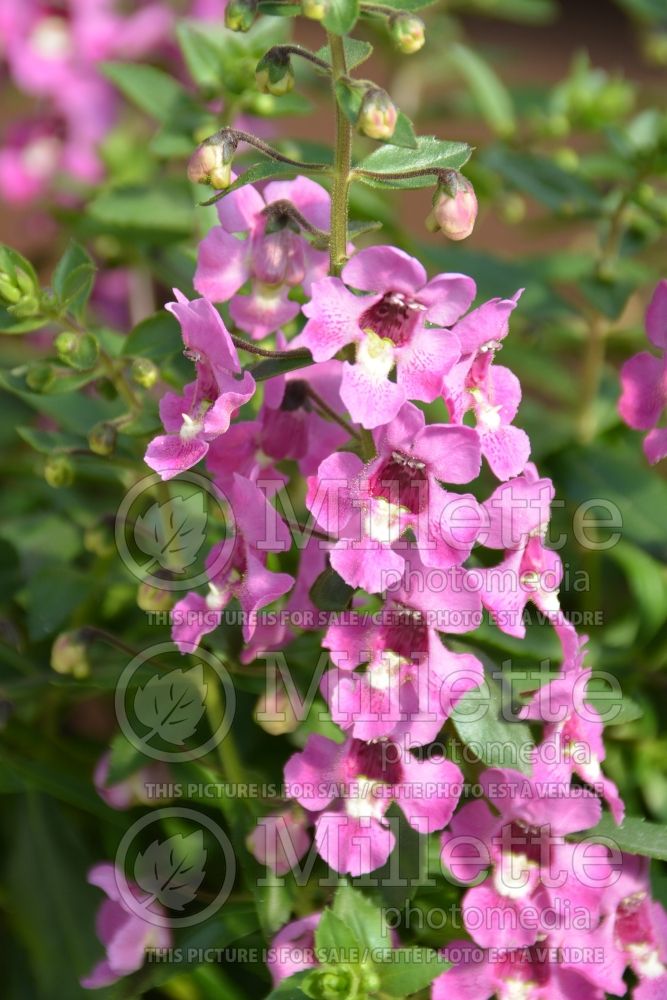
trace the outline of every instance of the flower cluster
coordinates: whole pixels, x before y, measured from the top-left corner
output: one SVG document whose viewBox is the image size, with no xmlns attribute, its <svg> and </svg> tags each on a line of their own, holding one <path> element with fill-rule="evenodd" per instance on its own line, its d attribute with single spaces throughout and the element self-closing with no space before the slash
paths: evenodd
<svg viewBox="0 0 667 1000">
<path fill-rule="evenodd" d="M 244 660 L 284 647 L 294 635 L 288 625 L 266 625 L 259 611 L 278 601 L 286 613 L 310 606 L 313 584 L 329 576 L 349 588 L 348 616 L 332 617 L 321 641 L 332 661 L 319 686 L 339 735 L 323 735 L 311 716 L 284 771 L 284 802 L 261 819 L 246 844 L 258 860 L 283 876 L 313 850 L 337 873 L 359 876 L 381 869 L 396 847 L 401 823 L 424 837 L 441 836 L 442 868 L 464 886 L 462 917 L 469 939 L 447 948 L 453 964 L 433 985 L 434 1000 L 450 996 L 575 1000 L 625 992 L 622 974 L 629 966 L 638 980 L 635 997 L 660 996 L 665 982 L 665 913 L 650 897 L 645 867 L 594 841 L 576 841 L 600 820 L 605 801 L 617 823 L 625 811 L 614 783 L 603 776 L 603 719 L 588 698 L 584 645 L 559 605 L 562 560 L 545 542 L 555 489 L 530 461 L 529 437 L 513 423 L 522 396 L 517 376 L 496 361 L 521 292 L 474 306 L 475 283 L 462 273 L 428 276 L 420 263 L 398 248 L 380 245 L 352 253 L 339 276 L 326 275 L 327 260 L 307 237 L 329 225 L 329 195 L 313 181 L 297 180 L 238 188 L 220 202 L 219 221 L 200 245 L 194 285 L 201 297 L 189 302 L 180 292 L 168 307 L 181 324 L 185 356 L 194 365 L 195 379 L 180 392 L 166 392 L 159 408 L 165 431 L 148 445 L 145 462 L 166 481 L 202 461 L 228 506 L 233 529 L 207 556 L 208 593 L 190 592 L 173 608 L 172 637 L 182 652 L 191 652 L 222 624 L 224 608 L 235 598 L 243 613 Z M 461 636 L 478 628 L 485 614 L 507 635 L 523 638 L 525 607 L 530 601 L 549 619 L 562 648 L 561 665 L 526 700 L 519 714 L 539 732 L 527 772 L 502 767 L 475 773 L 479 798 L 467 795 L 471 775 L 445 756 L 425 753 L 469 693 L 485 688 L 485 669 L 478 655 L 457 649 Z M 285 927 L 274 941 L 284 957 L 271 969 L 274 982 L 315 963 L 307 959 L 319 913 Z M 262 383 L 241 366 L 238 353 L 274 332 L 279 356 L 296 363 Z M 657 386 L 657 360 L 643 354 L 626 377 L 626 409 L 650 424 L 637 380 L 650 374 Z M 301 474 L 305 478 L 306 542 L 275 504 Z M 649 332 L 655 344 L 664 346 L 667 283 L 662 284 L 649 311 Z M 483 471 L 498 482 L 488 495 L 462 491 Z M 294 549 L 288 572 L 278 572 L 279 556 Z M 286 334 L 302 312 L 306 322 L 289 342 Z M 373 606 L 373 618 L 354 618 L 352 610 Z M 427 421 L 428 404 L 437 404 L 438 422 Z"/>
<path fill-rule="evenodd" d="M 621 375 L 622 394 L 619 402 L 619 412 L 625 423 L 633 429 L 648 431 L 643 444 L 645 455 L 652 465 L 667 457 L 667 426 L 657 426 L 667 406 L 667 280 L 662 280 L 658 284 L 648 308 L 646 316 L 646 333 L 651 344 L 661 352 L 662 358 L 643 350 L 631 358 L 622 366 Z"/>
</svg>

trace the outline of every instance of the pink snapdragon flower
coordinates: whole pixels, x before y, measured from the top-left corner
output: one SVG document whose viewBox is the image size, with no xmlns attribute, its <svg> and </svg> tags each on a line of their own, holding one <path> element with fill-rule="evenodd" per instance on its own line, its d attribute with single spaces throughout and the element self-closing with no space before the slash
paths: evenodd
<svg viewBox="0 0 667 1000">
<path fill-rule="evenodd" d="M 312 282 L 327 273 L 328 257 L 325 252 L 314 250 L 301 234 L 295 231 L 288 215 L 271 217 L 270 206 L 278 201 L 289 201 L 315 227 L 328 230 L 331 198 L 323 188 L 308 178 L 299 177 L 292 181 L 274 181 L 267 184 L 262 194 L 250 184 L 230 193 L 218 203 L 219 226 L 212 228 L 200 244 L 194 282 L 195 289 L 213 302 L 230 302 L 230 315 L 236 325 L 256 339 L 262 339 L 296 317 L 300 311 L 299 303 L 289 299 L 290 290 L 300 285 L 309 294 Z M 236 294 L 248 280 L 252 285 L 249 295 Z"/>
<path fill-rule="evenodd" d="M 267 867 L 276 874 L 283 875 L 290 871 L 307 852 L 311 843 L 311 837 L 308 832 L 309 821 L 307 816 L 299 807 L 294 807 L 260 818 L 247 840 L 248 848 L 258 862 Z"/>
<path fill-rule="evenodd" d="M 137 805 L 147 805 L 156 803 L 156 797 L 149 793 L 147 786 L 165 784 L 171 781 L 172 777 L 167 765 L 161 761 L 153 761 L 122 780 L 109 784 L 109 774 L 112 754 L 108 750 L 100 758 L 95 768 L 93 782 L 97 793 L 112 809 L 125 810 Z"/>
<path fill-rule="evenodd" d="M 206 564 L 209 577 L 209 594 L 205 597 L 194 592 L 189 593 L 175 605 L 171 613 L 173 640 L 183 654 L 196 651 L 202 636 L 215 630 L 221 623 L 223 610 L 233 598 L 237 599 L 244 614 L 242 631 L 245 642 L 249 642 L 255 632 L 257 612 L 288 592 L 295 582 L 291 575 L 268 570 L 265 565 L 267 552 L 284 552 L 291 547 L 291 537 L 287 528 L 264 494 L 256 485 L 236 474 L 228 495 L 235 521 L 235 535 L 232 543 L 227 538 L 215 545 L 207 557 Z"/>
<path fill-rule="evenodd" d="M 468 585 L 466 572 L 458 566 L 439 573 L 438 590 L 429 588 L 429 573 L 416 554 L 407 554 L 406 583 L 395 591 L 383 607 L 379 622 L 376 614 L 368 624 L 361 613 L 351 620 L 330 625 L 321 644 L 329 651 L 335 667 L 324 675 L 321 685 L 334 721 L 358 739 L 371 741 L 384 737 L 408 747 L 422 745 L 434 740 L 454 706 L 467 691 L 480 685 L 484 676 L 482 663 L 471 653 L 452 653 L 443 643 L 437 631 L 463 633 L 478 627 L 481 611 L 479 593 Z M 360 674 L 355 668 L 363 665 L 366 671 Z"/>
<path fill-rule="evenodd" d="M 565 966 L 560 959 L 558 946 L 547 937 L 531 947 L 513 949 L 504 947 L 487 951 L 468 941 L 456 941 L 447 946 L 443 953 L 454 965 L 435 979 L 432 985 L 431 1000 L 546 1000 L 604 1000 L 604 992 L 594 986 L 587 974 L 593 975 L 596 971 L 593 962 L 582 964 L 575 969 Z M 576 947 L 579 942 L 576 935 L 572 935 L 569 942 Z"/>
<path fill-rule="evenodd" d="M 341 278 L 327 277 L 314 284 L 310 301 L 303 309 L 309 321 L 293 345 L 308 348 L 316 362 L 327 361 L 348 345 L 355 345 L 355 362 L 344 362 L 341 397 L 353 420 L 366 428 L 379 427 L 393 420 L 406 400 L 434 401 L 441 393 L 444 376 L 459 358 L 459 341 L 454 333 L 443 328 L 452 325 L 468 308 L 475 296 L 475 282 L 462 274 L 441 274 L 429 281 L 421 263 L 401 250 L 390 246 L 376 246 L 359 251 L 344 266 Z M 355 295 L 349 288 L 372 294 Z M 396 381 L 388 379 L 395 367 Z M 439 328 L 426 327 L 427 322 Z"/>
<path fill-rule="evenodd" d="M 404 748 L 390 742 L 368 743 L 349 737 L 342 745 L 318 734 L 310 734 L 304 750 L 293 755 L 285 767 L 286 794 L 310 812 L 319 813 L 315 823 L 315 841 L 319 853 L 331 868 L 340 873 L 356 876 L 370 872 L 382 866 L 395 846 L 395 837 L 385 816 L 393 800 L 400 806 L 409 824 L 420 833 L 427 834 L 443 828 L 450 820 L 460 796 L 462 775 L 458 767 L 449 761 L 418 760 Z"/>
<path fill-rule="evenodd" d="M 655 464 L 667 456 L 667 427 L 656 427 L 661 415 L 667 406 L 667 280 L 663 279 L 657 285 L 646 314 L 646 332 L 651 343 L 663 353 L 662 359 L 644 350 L 626 361 L 621 370 L 622 393 L 618 406 L 622 419 L 633 429 L 650 431 L 644 439 L 644 451 L 650 463 Z"/>
<path fill-rule="evenodd" d="M 248 372 L 242 373 L 236 349 L 219 314 L 210 302 L 202 298 L 189 301 L 176 289 L 176 300 L 165 307 L 175 315 L 181 325 L 186 356 L 194 362 L 196 369 L 196 380 L 185 387 L 182 396 L 168 391 L 160 401 L 160 414 L 166 433 L 153 439 L 148 446 L 144 461 L 166 481 L 193 466 L 207 454 L 210 443 L 228 430 L 233 414 L 252 397 L 255 391 L 255 381 Z"/>
<path fill-rule="evenodd" d="M 423 413 L 411 404 L 405 404 L 393 421 L 376 433 L 377 456 L 368 466 L 352 453 L 335 453 L 321 463 L 316 476 L 309 477 L 306 505 L 321 528 L 338 539 L 331 552 L 331 565 L 347 583 L 373 593 L 380 592 L 401 578 L 406 560 L 396 544 L 409 528 L 414 532 L 421 559 L 427 566 L 443 569 L 462 564 L 469 555 L 480 528 L 481 512 L 473 496 L 449 493 L 440 486 L 439 479 L 456 484 L 470 482 L 478 474 L 480 465 L 479 439 L 474 429 L 449 425 L 426 425 Z M 399 546 L 405 550 L 409 544 L 402 539 Z"/>
<path fill-rule="evenodd" d="M 602 898 L 602 882 L 614 875 L 606 860 L 606 848 L 599 847 L 599 855 L 596 859 L 596 882 L 583 877 L 575 861 L 575 846 L 564 841 L 565 836 L 594 826 L 602 815 L 599 800 L 589 792 L 572 787 L 547 768 L 534 766 L 532 778 L 510 769 L 493 768 L 483 772 L 479 780 L 487 798 L 498 812 L 493 814 L 486 802 L 479 800 L 463 805 L 442 837 L 442 862 L 462 882 L 473 882 L 490 866 L 491 873 L 484 882 L 468 890 L 462 905 L 464 923 L 471 936 L 483 948 L 522 947 L 534 944 L 540 934 L 553 929 L 553 925 L 542 926 L 540 916 L 547 906 L 559 913 L 564 899 L 590 914 L 591 928 L 596 925 Z"/>
<path fill-rule="evenodd" d="M 472 311 L 453 327 L 461 347 L 461 359 L 445 377 L 444 394 L 453 421 L 460 423 L 468 411 L 473 410 L 480 439 L 482 452 L 494 474 L 502 481 L 522 473 L 530 454 L 530 443 L 526 432 L 511 425 L 521 401 L 521 387 L 518 379 L 508 368 L 493 364 L 495 356 L 509 330 L 509 318 L 521 294 L 521 290 L 511 299 L 492 299 Z"/>
<path fill-rule="evenodd" d="M 81 985 L 88 989 L 96 989 L 108 986 L 143 967 L 146 949 L 163 949 L 172 946 L 171 929 L 150 923 L 133 911 L 121 894 L 119 887 L 125 881 L 111 863 L 102 863 L 93 867 L 88 874 L 88 882 L 104 891 L 107 898 L 101 905 L 97 915 L 96 926 L 98 937 L 107 950 L 106 958 L 97 964 L 88 976 L 81 979 Z M 139 905 L 149 897 L 129 882 L 127 886 Z"/>
<path fill-rule="evenodd" d="M 278 986 L 281 981 L 299 972 L 314 968 L 319 964 L 315 956 L 315 931 L 321 918 L 322 913 L 314 913 L 288 924 L 273 937 L 268 961 L 269 969 L 274 987 Z"/>
</svg>

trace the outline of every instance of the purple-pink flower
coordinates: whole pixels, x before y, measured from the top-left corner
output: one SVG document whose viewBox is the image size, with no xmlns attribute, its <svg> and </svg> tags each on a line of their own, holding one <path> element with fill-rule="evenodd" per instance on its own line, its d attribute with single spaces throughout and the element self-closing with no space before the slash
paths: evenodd
<svg viewBox="0 0 667 1000">
<path fill-rule="evenodd" d="M 667 427 L 656 426 L 667 404 L 667 280 L 663 279 L 657 285 L 646 314 L 646 332 L 651 344 L 662 352 L 661 358 L 645 351 L 637 354 L 625 362 L 621 370 L 622 393 L 618 406 L 622 419 L 633 429 L 649 431 L 644 440 L 644 451 L 650 463 L 655 464 L 667 456 Z"/>
<path fill-rule="evenodd" d="M 354 348 L 354 362 L 344 361 L 341 397 L 353 420 L 366 428 L 380 427 L 393 419 L 407 400 L 433 401 L 441 394 L 445 375 L 459 358 L 460 350 L 457 336 L 448 329 L 467 310 L 475 296 L 475 282 L 462 274 L 441 274 L 430 280 L 421 264 L 402 250 L 389 246 L 377 246 L 358 251 L 344 267 L 341 278 L 328 277 L 314 283 L 310 302 L 302 309 L 309 320 L 293 345 L 308 348 L 316 362 L 327 361 L 348 345 Z M 349 289 L 355 289 L 371 294 L 357 295 Z M 388 378 L 395 368 L 396 382 Z"/>
</svg>

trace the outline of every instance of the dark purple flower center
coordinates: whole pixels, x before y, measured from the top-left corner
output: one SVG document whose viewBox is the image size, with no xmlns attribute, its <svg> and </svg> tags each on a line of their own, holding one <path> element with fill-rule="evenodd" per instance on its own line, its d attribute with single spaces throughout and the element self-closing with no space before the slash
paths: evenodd
<svg viewBox="0 0 667 1000">
<path fill-rule="evenodd" d="M 395 346 L 400 347 L 408 343 L 416 327 L 425 308 L 421 303 L 409 298 L 402 293 L 391 292 L 385 294 L 382 298 L 363 313 L 359 320 L 359 326 L 363 331 L 372 330 L 377 336 L 391 340 Z"/>
<path fill-rule="evenodd" d="M 310 402 L 308 390 L 308 383 L 304 380 L 293 380 L 286 383 L 285 392 L 280 407 L 281 411 L 292 412 L 301 409 L 310 410 Z"/>
<path fill-rule="evenodd" d="M 428 479 L 424 463 L 394 451 L 391 458 L 387 461 L 374 473 L 369 482 L 369 495 L 374 498 L 382 498 L 395 505 L 399 505 L 415 515 L 419 514 L 426 508 L 428 501 Z"/>
<path fill-rule="evenodd" d="M 514 952 L 509 952 L 503 963 L 503 979 L 513 979 L 525 982 L 531 982 L 539 986 L 546 986 L 550 980 L 550 966 L 549 955 L 551 950 L 546 941 L 537 943 L 527 948 L 521 948 Z"/>
<path fill-rule="evenodd" d="M 352 771 L 351 778 L 362 775 L 371 781 L 392 784 L 399 783 L 402 779 L 402 771 L 400 759 L 400 751 L 395 747 L 385 742 L 368 743 L 361 740 L 353 739 L 349 759 L 352 765 Z"/>
<path fill-rule="evenodd" d="M 654 938 L 647 893 L 639 892 L 624 899 L 617 908 L 615 923 L 615 936 L 626 947 L 633 944 L 645 944 L 652 943 Z"/>
<path fill-rule="evenodd" d="M 428 652 L 428 636 L 427 629 L 420 615 L 409 610 L 395 609 L 392 613 L 391 623 L 384 628 L 383 642 L 384 648 L 393 652 L 402 659 L 421 662 Z"/>
<path fill-rule="evenodd" d="M 503 850 L 508 849 L 513 855 L 525 855 L 528 861 L 540 866 L 548 862 L 548 849 L 545 851 L 545 842 L 541 831 L 518 822 L 512 822 L 504 827 L 501 836 L 501 843 Z"/>
</svg>

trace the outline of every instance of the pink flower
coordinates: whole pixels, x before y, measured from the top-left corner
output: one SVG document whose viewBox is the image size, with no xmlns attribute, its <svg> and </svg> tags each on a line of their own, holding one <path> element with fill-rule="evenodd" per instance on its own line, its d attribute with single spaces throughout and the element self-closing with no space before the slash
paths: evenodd
<svg viewBox="0 0 667 1000">
<path fill-rule="evenodd" d="M 159 949 L 171 947 L 171 931 L 167 928 L 149 923 L 131 909 L 119 890 L 124 881 L 121 874 L 109 863 L 102 863 L 93 867 L 88 874 L 88 882 L 104 891 L 108 898 L 102 903 L 97 915 L 96 927 L 98 936 L 107 951 L 106 958 L 97 964 L 88 976 L 81 979 L 81 985 L 88 989 L 101 988 L 112 984 L 142 967 L 147 949 Z M 128 883 L 129 890 L 139 904 L 148 897 L 132 884 Z"/>
<path fill-rule="evenodd" d="M 495 475 L 503 481 L 522 473 L 530 454 L 530 442 L 525 431 L 511 426 L 521 400 L 521 388 L 517 377 L 507 368 L 493 364 L 496 352 L 502 347 L 502 341 L 508 332 L 509 317 L 521 294 L 520 290 L 512 299 L 493 299 L 469 313 L 453 329 L 461 344 L 461 358 L 445 379 L 444 395 L 450 411 L 451 418 L 459 424 L 470 409 L 474 413 L 482 451 Z"/>
<path fill-rule="evenodd" d="M 147 805 L 155 802 L 155 796 L 150 795 L 146 786 L 167 783 L 172 780 L 169 768 L 161 761 L 152 762 L 130 775 L 126 779 L 110 784 L 108 780 L 111 758 L 110 751 L 106 751 L 100 758 L 95 768 L 93 779 L 96 791 L 105 802 L 112 808 L 119 810 L 125 810 L 137 805 Z"/>
<path fill-rule="evenodd" d="M 335 453 L 321 463 L 316 476 L 309 477 L 306 505 L 321 528 L 339 538 L 330 554 L 331 565 L 349 585 L 375 593 L 400 580 L 405 567 L 405 557 L 395 548 L 407 528 L 414 532 L 421 559 L 425 565 L 442 569 L 461 564 L 468 556 L 477 537 L 481 521 L 479 507 L 472 496 L 449 493 L 440 486 L 438 480 L 459 483 L 470 482 L 479 471 L 480 458 L 478 437 L 473 429 L 448 425 L 425 426 L 424 414 L 411 404 L 405 404 L 396 418 L 376 434 L 377 457 L 366 467 L 354 453 Z M 402 540 L 402 550 L 412 544 Z"/>
<path fill-rule="evenodd" d="M 317 362 L 327 361 L 348 345 L 355 345 L 355 362 L 344 362 L 341 397 L 353 420 L 368 428 L 378 427 L 392 421 L 406 400 L 434 401 L 441 392 L 444 376 L 459 358 L 459 344 L 455 333 L 441 328 L 452 325 L 468 308 L 476 294 L 473 279 L 460 274 L 441 274 L 429 281 L 422 265 L 401 250 L 388 246 L 375 246 L 356 253 L 343 269 L 342 279 L 327 277 L 314 284 L 310 301 L 303 309 L 309 321 L 293 344 L 308 348 Z M 358 296 L 346 286 L 372 293 Z M 396 382 L 390 381 L 389 376 L 396 367 Z M 438 329 L 425 327 L 426 322 L 436 324 Z"/>
<path fill-rule="evenodd" d="M 454 706 L 466 691 L 478 686 L 483 681 L 483 668 L 478 659 L 470 653 L 453 653 L 443 644 L 437 630 L 454 633 L 466 632 L 479 626 L 481 607 L 479 594 L 468 586 L 466 572 L 459 567 L 437 572 L 438 588 L 429 586 L 429 572 L 416 555 L 407 556 L 406 584 L 400 587 L 384 605 L 379 624 L 376 615 L 368 625 L 360 612 L 356 621 L 331 624 L 325 635 L 322 646 L 328 649 L 335 667 L 324 676 L 322 685 L 334 722 L 360 740 L 388 738 L 402 745 L 421 746 L 434 739 Z M 367 666 L 363 674 L 354 670 L 361 665 Z"/>
<path fill-rule="evenodd" d="M 650 463 L 655 464 L 667 456 L 667 428 L 655 426 L 667 404 L 667 280 L 662 279 L 657 285 L 646 314 L 646 329 L 648 337 L 652 344 L 664 353 L 661 359 L 647 352 L 639 353 L 625 362 L 621 370 L 622 393 L 618 406 L 621 417 L 632 429 L 649 430 L 644 442 L 644 451 Z"/>
<path fill-rule="evenodd" d="M 556 774 L 536 765 L 532 778 L 510 769 L 488 769 L 479 780 L 496 813 L 481 799 L 466 804 L 455 816 L 442 838 L 442 861 L 461 882 L 472 882 L 491 865 L 491 873 L 483 883 L 468 890 L 463 901 L 463 919 L 469 933 L 481 947 L 524 947 L 535 943 L 540 934 L 553 929 L 553 925 L 541 925 L 540 913 L 548 907 L 566 917 L 561 904 L 566 899 L 590 913 L 591 927 L 596 925 L 602 892 L 599 884 L 583 878 L 575 862 L 574 846 L 563 841 L 566 835 L 595 826 L 601 815 L 600 803 L 591 793 L 572 787 Z M 606 848 L 600 847 L 596 861 L 596 879 L 610 876 Z"/>
<path fill-rule="evenodd" d="M 393 800 L 398 804 L 412 828 L 424 834 L 441 829 L 449 822 L 460 795 L 462 776 L 458 767 L 449 761 L 418 760 L 405 749 L 390 742 L 367 743 L 349 737 L 342 745 L 318 734 L 310 734 L 304 750 L 293 755 L 285 767 L 286 793 L 309 811 L 320 814 L 315 822 L 315 839 L 318 851 L 330 867 L 342 874 L 360 875 L 382 867 L 393 849 L 396 839 L 384 814 Z"/>
<path fill-rule="evenodd" d="M 255 393 L 255 381 L 247 371 L 242 374 L 236 350 L 222 319 L 211 303 L 204 299 L 188 300 L 176 289 L 176 301 L 165 307 L 176 316 L 181 325 L 187 357 L 194 361 L 196 368 L 196 380 L 185 387 L 182 397 L 170 391 L 160 401 L 160 415 L 167 434 L 154 438 L 148 446 L 145 456 L 146 463 L 166 480 L 195 465 L 208 451 L 210 442 L 228 430 L 232 416 Z"/>
<path fill-rule="evenodd" d="M 315 944 L 314 935 L 322 915 L 321 913 L 314 913 L 290 923 L 281 929 L 272 940 L 268 963 L 274 988 L 284 979 L 299 972 L 314 968 L 319 964 L 315 956 Z"/>
<path fill-rule="evenodd" d="M 257 825 L 248 838 L 247 846 L 257 861 L 279 875 L 284 875 L 294 867 L 308 851 L 311 841 L 308 831 L 308 818 L 299 808 L 291 808 L 259 819 Z"/>
<path fill-rule="evenodd" d="M 254 634 L 258 611 L 287 593 L 295 582 L 290 574 L 272 572 L 265 567 L 266 553 L 285 551 L 291 547 L 291 537 L 284 523 L 259 488 L 235 473 L 233 484 L 228 493 L 235 521 L 235 536 L 231 544 L 227 538 L 215 545 L 207 557 L 206 564 L 209 580 L 209 593 L 206 597 L 192 592 L 176 603 L 172 611 L 172 638 L 182 653 L 195 652 L 203 635 L 213 632 L 221 623 L 223 610 L 234 597 L 238 600 L 244 615 L 242 630 L 244 639 L 247 643 Z"/>
<path fill-rule="evenodd" d="M 329 194 L 320 186 L 304 176 L 291 181 L 268 182 L 262 195 L 250 184 L 227 195 L 218 205 L 220 225 L 211 229 L 200 245 L 194 283 L 196 290 L 214 302 L 230 302 L 230 315 L 238 327 L 260 340 L 296 317 L 300 311 L 300 304 L 287 298 L 291 289 L 301 284 L 308 294 L 312 281 L 327 273 L 328 261 L 326 253 L 312 249 L 303 236 L 293 230 L 288 214 L 272 218 L 269 232 L 267 210 L 274 202 L 290 201 L 310 223 L 318 228 L 328 229 L 330 209 Z M 251 284 L 250 295 L 236 295 L 248 280 Z M 247 238 L 237 238 L 242 232 Z"/>
</svg>

